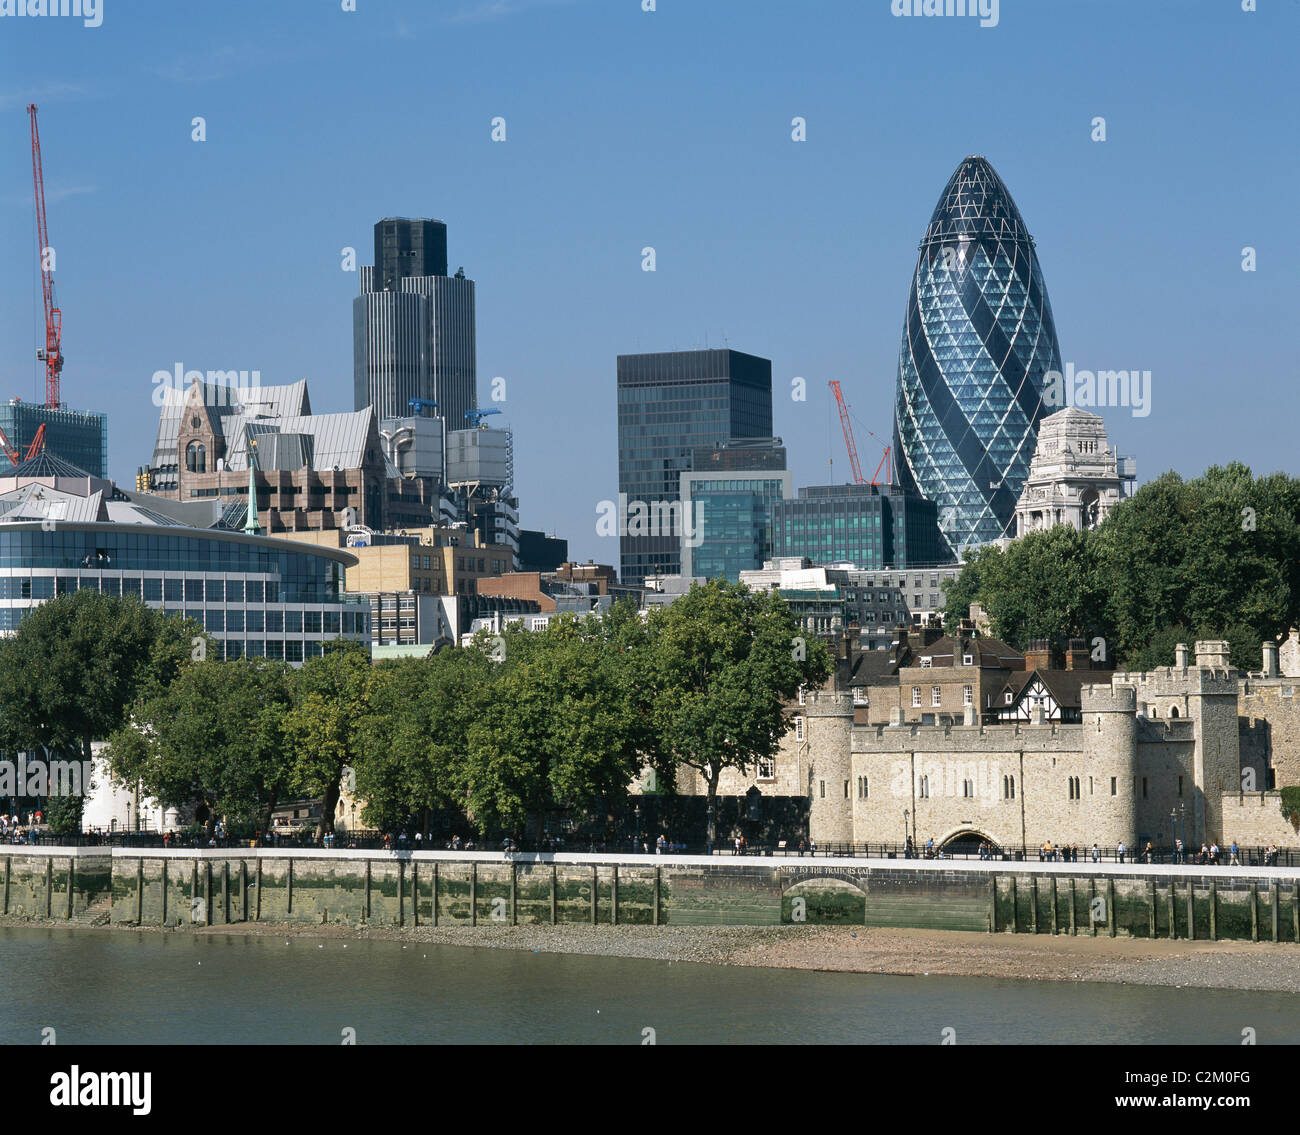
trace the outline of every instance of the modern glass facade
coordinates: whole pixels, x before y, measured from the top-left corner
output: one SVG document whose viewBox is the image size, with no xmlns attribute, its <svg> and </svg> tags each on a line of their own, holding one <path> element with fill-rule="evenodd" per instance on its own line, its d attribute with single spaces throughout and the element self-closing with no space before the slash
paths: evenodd
<svg viewBox="0 0 1300 1135">
<path fill-rule="evenodd" d="M 865 570 L 944 562 L 950 558 L 938 528 L 934 503 L 894 486 L 845 484 L 799 488 L 798 498 L 773 504 L 773 558 L 806 557 L 817 565 L 850 563 Z"/>
<path fill-rule="evenodd" d="M 748 473 L 729 472 L 709 473 L 683 473 L 681 496 L 696 529 L 693 539 L 683 540 L 681 573 L 687 577 L 721 578 L 738 583 L 740 572 L 759 568 L 773 556 L 773 509 L 776 503 L 793 495 L 790 472 Z"/>
<path fill-rule="evenodd" d="M 25 453 L 41 425 L 45 425 L 44 452 L 52 454 L 93 475 L 107 478 L 107 421 L 106 414 L 45 407 L 39 404 L 11 400 L 0 405 L 0 424 L 12 448 Z"/>
<path fill-rule="evenodd" d="M 1061 368 L 1055 325 L 1033 241 L 1004 183 L 984 157 L 966 157 L 942 193 L 923 239 L 908 298 L 896 389 L 894 448 L 900 484 L 936 502 L 941 530 L 954 553 L 1014 534 L 1014 513 L 1036 444 L 1038 421 L 1048 413 L 1042 399 L 1045 373 Z"/>
<path fill-rule="evenodd" d="M 349 553 L 214 530 L 191 530 L 110 523 L 76 524 L 60 522 L 49 532 L 39 524 L 15 523 L 0 526 L 0 633 L 13 632 L 30 610 L 48 598 L 89 588 L 114 596 L 134 596 L 154 608 L 194 618 L 215 641 L 216 657 L 257 656 L 298 663 L 321 654 L 323 643 L 340 637 L 368 642 L 370 613 L 365 599 L 345 595 L 344 568 L 356 560 Z"/>
<path fill-rule="evenodd" d="M 772 435 L 771 361 L 726 349 L 619 356 L 617 360 L 619 491 L 629 503 L 642 501 L 647 507 L 680 502 L 680 474 L 691 469 L 693 450 L 737 438 L 766 438 Z M 681 570 L 681 532 L 627 535 L 625 526 L 620 528 L 620 581 L 637 585 L 651 574 L 678 574 Z"/>
</svg>

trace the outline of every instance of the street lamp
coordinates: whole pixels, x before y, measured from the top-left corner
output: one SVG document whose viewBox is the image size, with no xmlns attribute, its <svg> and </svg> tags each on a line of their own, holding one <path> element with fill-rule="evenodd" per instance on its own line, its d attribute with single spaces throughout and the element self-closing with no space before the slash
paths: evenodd
<svg viewBox="0 0 1300 1135">
<path fill-rule="evenodd" d="M 713 807 L 710 802 L 706 810 L 706 830 L 707 854 L 712 856 L 713 818 Z"/>
<path fill-rule="evenodd" d="M 635 807 L 634 812 L 636 820 L 636 837 L 634 847 L 634 853 L 638 850 L 640 846 L 639 828 L 641 812 L 641 807 L 638 801 Z"/>
<path fill-rule="evenodd" d="M 910 852 L 907 847 L 908 827 L 910 814 L 910 810 L 905 808 L 904 810 L 904 842 L 905 858 L 910 858 Z"/>
</svg>

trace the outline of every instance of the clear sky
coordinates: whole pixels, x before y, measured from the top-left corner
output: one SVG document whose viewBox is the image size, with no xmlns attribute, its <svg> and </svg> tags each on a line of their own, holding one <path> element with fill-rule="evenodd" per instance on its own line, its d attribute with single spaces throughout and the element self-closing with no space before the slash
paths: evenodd
<svg viewBox="0 0 1300 1135">
<path fill-rule="evenodd" d="M 259 369 L 264 385 L 308 378 L 314 410 L 352 410 L 351 304 L 358 278 L 340 268 L 345 245 L 369 264 L 373 222 L 384 215 L 435 216 L 449 224 L 449 263 L 477 281 L 479 400 L 504 376 L 503 423 L 514 427 L 522 525 L 568 537 L 572 556 L 618 564 L 616 540 L 595 535 L 598 501 L 617 496 L 615 358 L 620 353 L 728 345 L 773 360 L 775 431 L 786 440 L 796 485 L 846 479 L 849 470 L 827 381 L 839 377 L 859 422 L 858 445 L 869 474 L 881 454 L 865 427 L 888 439 L 905 300 L 921 235 L 947 178 L 966 153 L 984 153 L 1005 180 L 1036 240 L 1065 360 L 1082 369 L 1151 370 L 1150 416 L 1103 410 L 1112 441 L 1137 457 L 1141 480 L 1172 467 L 1188 477 L 1230 459 L 1297 474 L 1300 145 L 1300 0 L 1262 0 L 1251 14 L 1236 0 L 1000 0 L 996 27 L 968 18 L 894 17 L 889 0 L 659 0 L 651 13 L 637 0 L 355 0 L 228 0 L 219 4 L 102 0 L 102 21 L 0 16 L 0 397 L 44 398 L 35 348 L 42 338 L 26 102 L 39 103 L 49 222 L 65 329 L 64 398 L 71 407 L 109 412 L 110 474 L 128 486 L 150 457 L 157 419 L 151 377 L 158 369 Z M 206 118 L 207 141 L 191 141 L 192 117 Z M 807 379 L 807 401 L 790 399 L 793 377 Z M 644 246 L 656 248 L 657 271 L 641 271 Z M 791 141 L 793 117 L 806 119 L 807 141 Z M 1244 247 L 1256 249 L 1257 271 L 1242 272 Z M 492 142 L 495 116 L 506 119 L 506 142 Z M 1106 118 L 1106 141 L 1092 141 L 1094 117 Z"/>
</svg>

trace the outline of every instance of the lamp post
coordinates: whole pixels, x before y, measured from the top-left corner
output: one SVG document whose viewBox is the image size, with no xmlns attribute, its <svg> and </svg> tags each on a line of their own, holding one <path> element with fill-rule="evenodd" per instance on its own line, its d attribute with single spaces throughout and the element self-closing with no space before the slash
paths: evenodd
<svg viewBox="0 0 1300 1135">
<path fill-rule="evenodd" d="M 712 852 L 713 818 L 713 807 L 710 802 L 706 810 L 706 830 L 707 854 L 711 856 Z"/>
<path fill-rule="evenodd" d="M 636 820 L 636 836 L 634 846 L 634 854 L 640 847 L 640 843 L 639 828 L 641 812 L 641 806 L 638 802 L 634 809 L 634 813 Z"/>
<path fill-rule="evenodd" d="M 910 852 L 907 846 L 908 831 L 908 827 L 910 815 L 910 809 L 904 809 L 904 842 L 905 858 L 910 858 Z"/>
</svg>

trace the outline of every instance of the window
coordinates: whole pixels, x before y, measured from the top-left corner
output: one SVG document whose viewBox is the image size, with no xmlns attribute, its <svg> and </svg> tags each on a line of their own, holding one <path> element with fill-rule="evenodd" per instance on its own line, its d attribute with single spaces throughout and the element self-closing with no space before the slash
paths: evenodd
<svg viewBox="0 0 1300 1135">
<path fill-rule="evenodd" d="M 974 664 L 973 654 L 968 653 L 964 653 L 962 657 L 963 665 L 969 666 Z"/>
<path fill-rule="evenodd" d="M 928 776 L 923 775 L 919 778 L 918 785 L 918 797 L 923 798 L 929 798 L 929 787 Z"/>
<path fill-rule="evenodd" d="M 931 691 L 931 703 L 932 707 L 939 707 L 942 703 L 942 690 L 940 686 L 932 686 Z"/>
<path fill-rule="evenodd" d="M 974 785 L 973 780 L 967 779 L 963 779 L 963 798 L 970 799 L 975 796 Z"/>
<path fill-rule="evenodd" d="M 963 688 L 963 706 L 969 706 L 973 705 L 973 687 L 969 685 L 965 685 Z"/>
<path fill-rule="evenodd" d="M 800 686 L 798 692 L 798 704 L 802 706 L 806 704 L 805 693 L 805 686 Z"/>
<path fill-rule="evenodd" d="M 1003 795 L 1004 799 L 1015 799 L 1015 782 L 1013 776 L 1004 776 L 1003 789 Z"/>
<path fill-rule="evenodd" d="M 920 660 L 920 668 L 924 669 L 928 669 L 932 667 L 932 656 L 922 656 Z"/>
<path fill-rule="evenodd" d="M 850 797 L 850 783 L 847 779 L 844 783 L 844 798 L 847 799 Z"/>
<path fill-rule="evenodd" d="M 825 798 L 825 781 L 821 780 L 819 783 L 819 794 L 820 798 Z"/>
<path fill-rule="evenodd" d="M 1148 796 L 1148 777 L 1142 777 L 1142 795 L 1145 800 Z"/>
<path fill-rule="evenodd" d="M 1117 793 L 1117 778 L 1113 777 L 1112 776 L 1110 786 L 1110 794 L 1114 797 Z"/>
<path fill-rule="evenodd" d="M 912 689 L 912 707 L 920 707 L 921 703 L 921 688 L 915 685 Z"/>
<path fill-rule="evenodd" d="M 1178 776 L 1178 796 L 1181 797 L 1183 796 L 1183 783 L 1184 779 L 1183 776 Z"/>
<path fill-rule="evenodd" d="M 804 720 L 803 716 L 797 716 L 794 718 L 795 730 L 795 740 L 801 743 L 804 739 Z"/>
<path fill-rule="evenodd" d="M 773 758 L 769 757 L 759 757 L 757 764 L 757 773 L 756 775 L 758 780 L 775 780 L 775 762 Z"/>
<path fill-rule="evenodd" d="M 1005 704 L 1009 705 L 1012 704 L 1013 699 L 1013 695 L 1012 691 L 1008 690 L 1005 694 Z"/>
<path fill-rule="evenodd" d="M 1076 777 L 1069 777 L 1067 781 L 1068 793 L 1069 800 L 1077 800 L 1081 798 L 1080 779 Z"/>
<path fill-rule="evenodd" d="M 869 799 L 869 785 L 867 776 L 860 776 L 858 779 L 858 799 Z"/>
<path fill-rule="evenodd" d="M 852 691 L 853 705 L 869 706 L 869 695 L 867 689 L 859 686 L 855 686 Z"/>
</svg>

